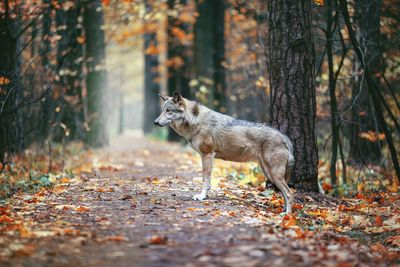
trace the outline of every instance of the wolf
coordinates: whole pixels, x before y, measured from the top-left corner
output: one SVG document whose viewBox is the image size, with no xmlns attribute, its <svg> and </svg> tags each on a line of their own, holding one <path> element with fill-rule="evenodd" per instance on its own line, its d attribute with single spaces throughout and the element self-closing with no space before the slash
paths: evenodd
<svg viewBox="0 0 400 267">
<path fill-rule="evenodd" d="M 294 196 L 292 191 L 287 184 L 294 164 L 293 149 L 291 141 L 288 137 L 276 129 L 263 124 L 236 119 L 232 117 L 212 110 L 194 101 L 183 98 L 181 94 L 175 91 L 172 97 L 159 95 L 164 102 L 160 116 L 153 122 L 159 127 L 169 126 L 177 133 L 186 139 L 189 144 L 193 148 L 201 155 L 202 165 L 202 177 L 203 181 L 201 193 L 194 195 L 193 199 L 200 201 L 206 199 L 211 186 L 210 182 L 213 163 L 214 158 L 238 162 L 258 162 L 263 174 L 283 193 L 285 204 L 285 213 L 291 213 Z"/>
</svg>

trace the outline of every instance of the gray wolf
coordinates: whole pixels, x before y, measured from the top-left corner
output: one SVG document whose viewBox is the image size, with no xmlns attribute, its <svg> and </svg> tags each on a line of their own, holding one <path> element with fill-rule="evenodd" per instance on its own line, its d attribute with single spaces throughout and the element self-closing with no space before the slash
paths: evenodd
<svg viewBox="0 0 400 267">
<path fill-rule="evenodd" d="M 193 197 L 194 200 L 205 200 L 211 187 L 210 181 L 213 162 L 214 158 L 238 162 L 258 162 L 263 173 L 283 194 L 285 202 L 285 209 L 286 213 L 291 213 L 294 195 L 287 184 L 289 179 L 294 162 L 292 143 L 288 137 L 277 130 L 264 124 L 235 119 L 235 118 L 214 111 L 196 102 L 183 98 L 180 93 L 174 92 L 172 97 L 160 96 L 164 102 L 160 116 L 153 122 L 160 127 L 169 125 L 173 130 L 186 139 L 193 148 L 201 155 L 203 173 L 202 171 L 203 183 L 201 192 Z"/>
</svg>

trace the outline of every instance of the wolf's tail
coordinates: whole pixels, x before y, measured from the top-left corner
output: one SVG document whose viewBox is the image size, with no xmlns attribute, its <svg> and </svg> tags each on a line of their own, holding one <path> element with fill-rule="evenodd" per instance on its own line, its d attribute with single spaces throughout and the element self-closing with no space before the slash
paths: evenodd
<svg viewBox="0 0 400 267">
<path fill-rule="evenodd" d="M 286 168 L 285 179 L 286 183 L 288 183 L 291 177 L 295 161 L 294 159 L 293 152 L 293 146 L 291 140 L 286 136 L 284 136 L 284 143 L 288 150 L 288 159 Z"/>
</svg>

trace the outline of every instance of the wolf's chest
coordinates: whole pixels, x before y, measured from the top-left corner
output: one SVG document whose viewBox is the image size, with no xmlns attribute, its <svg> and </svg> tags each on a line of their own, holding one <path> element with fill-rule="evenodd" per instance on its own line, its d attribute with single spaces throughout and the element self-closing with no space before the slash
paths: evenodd
<svg viewBox="0 0 400 267">
<path fill-rule="evenodd" d="M 198 152 L 202 154 L 206 154 L 213 153 L 215 156 L 215 158 L 221 159 L 229 161 L 242 162 L 257 160 L 255 157 L 255 153 L 254 149 L 250 146 L 243 144 L 232 142 L 227 143 L 222 141 L 215 140 L 209 136 L 197 136 L 188 140 L 189 144 Z"/>
</svg>

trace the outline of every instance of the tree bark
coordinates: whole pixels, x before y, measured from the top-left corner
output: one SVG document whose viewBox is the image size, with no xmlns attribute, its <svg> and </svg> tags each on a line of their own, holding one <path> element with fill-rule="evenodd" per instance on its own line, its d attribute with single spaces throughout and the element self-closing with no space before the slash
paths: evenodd
<svg viewBox="0 0 400 267">
<path fill-rule="evenodd" d="M 143 130 L 145 134 L 151 133 L 155 128 L 153 121 L 159 116 L 160 110 L 159 103 L 160 103 L 158 94 L 160 93 L 160 83 L 159 81 L 160 77 L 158 68 L 159 64 L 159 53 L 155 53 L 157 54 L 146 52 L 150 47 L 158 47 L 157 34 L 153 27 L 147 28 L 146 24 L 150 23 L 157 23 L 154 21 L 146 21 L 145 23 L 144 47 L 145 51 L 145 67 L 144 100 L 145 102 L 144 107 Z M 152 6 L 146 0 L 146 12 L 151 12 Z"/>
<path fill-rule="evenodd" d="M 318 159 L 315 130 L 316 103 L 314 81 L 314 51 L 311 31 L 310 0 L 270 0 L 269 5 L 270 18 L 269 19 L 270 57 L 271 111 L 271 124 L 278 129 L 289 136 L 293 143 L 295 163 L 290 185 L 298 190 L 309 191 L 318 191 L 317 175 Z"/>
<path fill-rule="evenodd" d="M 86 55 L 86 66 L 88 71 L 86 80 L 87 92 L 87 102 L 88 122 L 89 130 L 86 135 L 85 142 L 94 147 L 100 147 L 108 144 L 108 134 L 106 128 L 107 123 L 106 122 L 106 103 L 105 99 L 108 87 L 107 80 L 107 74 L 105 66 L 105 37 L 102 27 L 104 23 L 102 4 L 100 0 L 89 0 L 85 3 L 84 12 L 84 27 L 86 38 L 86 45 L 85 49 Z"/>
<path fill-rule="evenodd" d="M 0 160 L 2 161 L 7 153 L 14 153 L 19 151 L 23 148 L 20 143 L 22 139 L 21 132 L 20 118 L 17 110 L 15 110 L 20 88 L 19 73 L 17 51 L 19 37 L 15 37 L 11 34 L 14 28 L 14 21 L 10 18 L 8 8 L 8 1 L 5 1 L 5 12 L 0 15 L 0 96 Z"/>
<path fill-rule="evenodd" d="M 329 90 L 330 96 L 330 106 L 331 120 L 332 142 L 331 151 L 332 149 L 330 164 L 330 169 L 331 181 L 333 186 L 337 185 L 338 181 L 336 173 L 336 165 L 338 153 L 339 143 L 339 129 L 338 108 L 336 96 L 336 82 L 334 69 L 333 54 L 333 39 L 335 28 L 333 15 L 334 5 L 332 5 L 332 0 L 326 0 L 326 7 L 327 16 L 326 20 L 327 22 L 326 31 L 326 53 L 328 61 Z"/>
<path fill-rule="evenodd" d="M 176 64 L 176 60 L 179 56 L 178 49 L 178 44 L 179 40 L 174 36 L 174 28 L 178 29 L 178 21 L 176 17 L 170 14 L 169 13 L 168 18 L 167 27 L 167 39 L 168 37 L 167 46 L 167 87 L 168 95 L 171 97 L 174 91 L 180 91 L 178 82 L 179 78 L 179 68 Z M 168 131 L 168 140 L 177 142 L 181 140 L 180 136 L 173 130 L 169 126 Z M 168 0 L 168 10 L 171 11 L 175 10 L 175 0 Z"/>
<path fill-rule="evenodd" d="M 191 47 L 188 46 L 189 41 L 186 36 L 188 35 L 190 26 L 186 23 L 179 20 L 179 13 L 184 10 L 187 3 L 187 0 L 179 0 L 179 8 L 174 7 L 177 1 L 173 0 L 168 0 L 168 9 L 171 11 L 176 10 L 178 15 L 168 15 L 168 26 L 167 30 L 168 38 L 167 64 L 168 70 L 168 79 L 167 83 L 168 89 L 168 93 L 171 97 L 174 91 L 179 91 L 185 98 L 191 98 L 191 94 L 189 85 L 190 77 L 190 65 Z M 180 136 L 176 134 L 173 130 L 169 128 L 168 136 L 168 140 L 173 141 L 177 141 L 181 140 Z"/>
<path fill-rule="evenodd" d="M 82 85 L 80 81 L 84 79 L 82 70 L 83 46 L 82 27 L 78 27 L 81 23 L 78 18 L 82 16 L 82 8 L 78 3 L 66 9 L 62 8 L 57 11 L 57 24 L 61 38 L 58 44 L 57 55 L 58 72 L 59 78 L 57 85 L 57 89 L 60 95 L 57 106 L 61 109 L 56 114 L 55 121 L 57 122 L 55 130 L 54 140 L 59 142 L 65 138 L 69 140 L 74 140 L 83 139 L 85 134 L 84 129 L 83 104 L 82 97 Z"/>
<path fill-rule="evenodd" d="M 349 33 L 350 39 L 356 55 L 361 64 L 361 66 L 365 74 L 365 78 L 367 83 L 367 87 L 368 92 L 371 97 L 373 105 L 376 111 L 377 121 L 379 123 L 379 127 L 383 132 L 388 145 L 392 160 L 393 166 L 395 170 L 398 184 L 400 177 L 400 167 L 393 139 L 387 125 L 384 117 L 382 108 L 380 104 L 380 99 L 379 94 L 378 87 L 368 67 L 364 58 L 361 47 L 357 39 L 354 31 L 351 24 L 347 6 L 347 0 L 339 0 L 340 6 L 347 29 Z"/>
<path fill-rule="evenodd" d="M 381 159 L 381 143 L 377 140 L 370 140 L 359 135 L 362 133 L 366 133 L 369 131 L 378 132 L 375 111 L 373 107 L 371 96 L 368 93 L 367 84 L 361 71 L 356 77 L 356 81 L 353 88 L 353 96 L 352 119 L 353 123 L 350 129 L 350 146 L 349 157 L 357 164 L 379 163 Z M 355 0 L 355 21 L 358 27 L 358 38 L 364 55 L 365 63 L 368 67 L 377 85 L 379 82 L 375 75 L 381 72 L 381 66 L 380 62 L 381 54 L 379 47 L 380 25 L 380 18 L 381 0 Z M 354 60 L 359 67 L 361 65 L 358 59 Z"/>
<path fill-rule="evenodd" d="M 66 90 L 65 103 L 66 111 L 63 120 L 64 124 L 66 124 L 70 131 L 70 140 L 82 140 L 84 137 L 84 119 L 83 110 L 82 81 L 84 78 L 82 69 L 83 47 L 84 40 L 82 36 L 82 27 L 77 27 L 78 25 L 83 26 L 79 19 L 82 15 L 82 9 L 80 5 L 77 4 L 67 12 L 67 25 L 69 32 L 68 40 L 69 39 L 68 55 L 66 59 L 66 65 L 67 73 L 65 73 L 66 79 Z"/>
<path fill-rule="evenodd" d="M 226 8 L 224 0 L 213 0 L 214 6 L 214 25 L 213 30 L 214 48 L 213 52 L 214 70 L 214 103 L 218 111 L 222 112 L 226 112 L 227 107 L 226 98 L 225 91 L 226 93 L 226 85 L 225 68 L 223 65 L 225 58 L 225 19 L 225 10 Z"/>
<path fill-rule="evenodd" d="M 196 4 L 199 15 L 196 20 L 194 28 L 194 70 L 195 76 L 198 82 L 197 91 L 197 95 L 200 100 L 211 108 L 221 111 L 226 111 L 226 98 L 225 93 L 226 89 L 225 70 L 223 66 L 223 62 L 225 58 L 224 18 L 225 12 L 225 5 L 223 0 L 206 0 L 200 1 L 196 0 Z"/>
<path fill-rule="evenodd" d="M 52 68 L 50 63 L 51 43 L 50 41 L 52 33 L 51 31 L 52 19 L 52 9 L 51 0 L 43 0 L 44 7 L 43 16 L 41 22 L 42 27 L 41 36 L 41 42 L 42 66 L 44 70 L 44 75 L 50 75 L 51 70 Z M 40 134 L 42 141 L 46 140 L 49 134 L 50 128 L 50 121 L 52 117 L 54 111 L 52 109 L 52 98 L 50 92 L 44 95 L 45 97 L 42 106 L 43 113 L 41 123 Z"/>
</svg>

